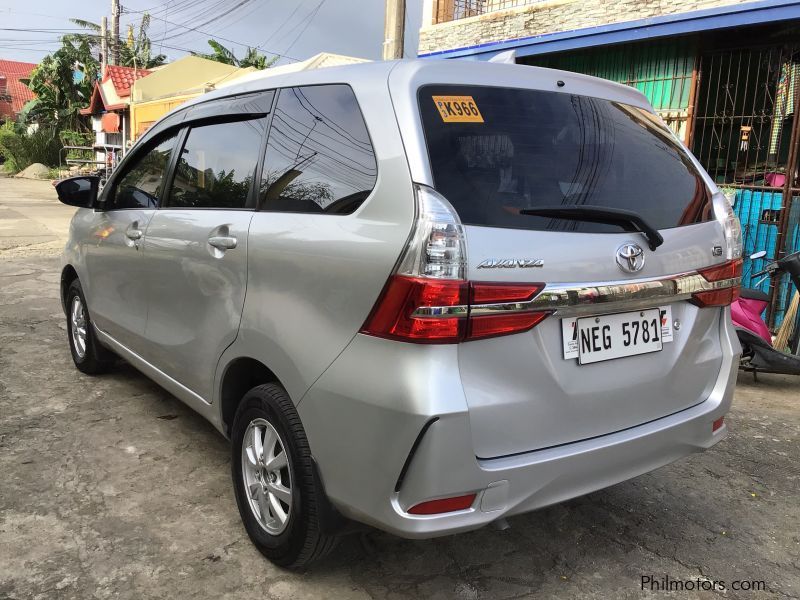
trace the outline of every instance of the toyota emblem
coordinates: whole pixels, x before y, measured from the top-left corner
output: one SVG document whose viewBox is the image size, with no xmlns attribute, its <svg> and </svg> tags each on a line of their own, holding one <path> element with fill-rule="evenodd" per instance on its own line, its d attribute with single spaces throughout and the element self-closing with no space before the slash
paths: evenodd
<svg viewBox="0 0 800 600">
<path fill-rule="evenodd" d="M 616 252 L 616 261 L 619 267 L 624 271 L 630 273 L 634 273 L 639 271 L 644 267 L 645 261 L 645 256 L 643 248 L 636 243 L 628 242 L 619 247 Z"/>
</svg>

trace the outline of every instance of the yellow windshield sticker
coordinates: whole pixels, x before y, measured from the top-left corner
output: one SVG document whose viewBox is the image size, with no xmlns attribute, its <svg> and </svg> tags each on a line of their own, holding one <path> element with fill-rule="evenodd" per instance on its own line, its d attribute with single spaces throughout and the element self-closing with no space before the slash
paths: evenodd
<svg viewBox="0 0 800 600">
<path fill-rule="evenodd" d="M 472 96 L 431 96 L 444 122 L 466 122 L 483 123 L 484 120 Z"/>
</svg>

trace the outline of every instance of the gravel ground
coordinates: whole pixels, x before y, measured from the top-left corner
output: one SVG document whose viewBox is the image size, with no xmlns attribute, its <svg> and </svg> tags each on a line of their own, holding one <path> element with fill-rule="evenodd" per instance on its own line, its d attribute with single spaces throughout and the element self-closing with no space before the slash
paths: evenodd
<svg viewBox="0 0 800 600">
<path fill-rule="evenodd" d="M 623 484 L 511 520 L 508 531 L 491 529 L 428 541 L 406 541 L 376 531 L 345 538 L 329 559 L 303 574 L 273 568 L 250 544 L 239 521 L 229 479 L 228 443 L 202 419 L 130 367 L 121 365 L 112 374 L 92 379 L 73 369 L 67 346 L 64 318 L 57 298 L 58 260 L 48 256 L 63 235 L 57 226 L 34 227 L 42 215 L 9 200 L 7 181 L 0 180 L 0 545 L 0 599 L 45 598 L 427 598 L 751 598 L 800 596 L 800 392 L 800 378 L 741 376 L 729 422 L 730 436 L 711 450 Z M 640 589 L 642 576 L 716 584 L 718 591 L 660 592 Z M 1 242 L 8 212 L 36 235 L 32 243 Z M 32 181 L 13 188 L 22 200 L 39 193 L 45 205 L 52 191 Z M 763 581 L 766 591 L 734 591 L 732 581 Z"/>
</svg>

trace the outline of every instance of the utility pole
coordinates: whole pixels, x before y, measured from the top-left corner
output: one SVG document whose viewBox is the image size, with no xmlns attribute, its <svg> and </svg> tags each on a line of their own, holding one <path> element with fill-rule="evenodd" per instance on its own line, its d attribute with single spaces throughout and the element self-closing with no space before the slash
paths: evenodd
<svg viewBox="0 0 800 600">
<path fill-rule="evenodd" d="M 108 62 L 108 27 L 107 17 L 103 16 L 101 20 L 101 77 L 102 77 L 106 69 Z"/>
<path fill-rule="evenodd" d="M 112 0 L 111 7 L 112 5 L 112 23 L 111 56 L 109 63 L 115 65 L 119 64 L 119 29 L 120 7 L 119 0 Z"/>
<path fill-rule="evenodd" d="M 406 0 L 386 0 L 385 17 L 385 31 L 383 47 L 383 59 L 387 60 L 402 59 L 404 52 L 404 38 L 405 24 Z"/>
</svg>

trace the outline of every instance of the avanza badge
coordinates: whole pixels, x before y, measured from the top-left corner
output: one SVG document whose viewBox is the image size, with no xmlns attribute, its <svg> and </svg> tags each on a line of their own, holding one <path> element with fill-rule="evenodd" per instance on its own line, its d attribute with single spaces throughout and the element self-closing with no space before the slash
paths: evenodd
<svg viewBox="0 0 800 600">
<path fill-rule="evenodd" d="M 472 96 L 431 96 L 444 122 L 472 122 L 483 123 L 484 120 Z"/>
</svg>

